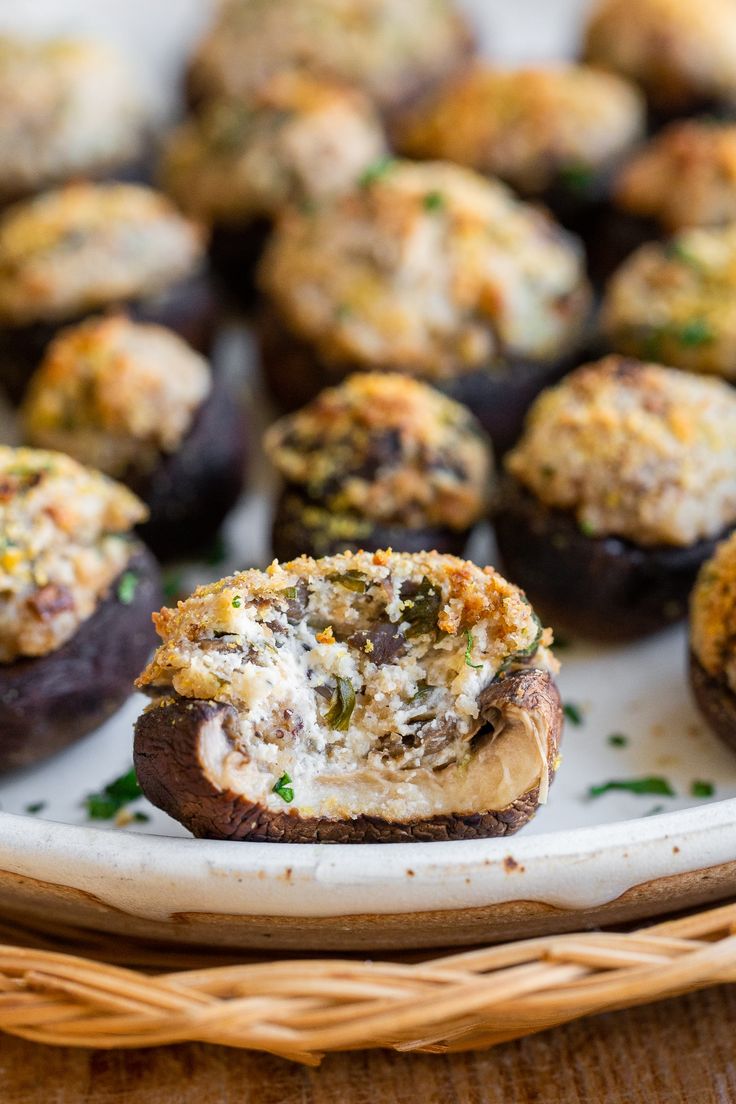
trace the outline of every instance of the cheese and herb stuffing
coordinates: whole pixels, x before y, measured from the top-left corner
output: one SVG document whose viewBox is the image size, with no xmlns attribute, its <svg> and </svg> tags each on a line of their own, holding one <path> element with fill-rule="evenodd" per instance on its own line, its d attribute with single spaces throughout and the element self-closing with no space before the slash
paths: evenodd
<svg viewBox="0 0 736 1104">
<path fill-rule="evenodd" d="M 130 539 L 132 527 L 146 519 L 146 508 L 129 490 L 59 453 L 0 445 L 0 662 L 9 663 L 21 656 L 42 656 L 62 646 L 93 613 L 114 582 L 123 575 L 137 545 Z"/>
<path fill-rule="evenodd" d="M 411 95 L 452 71 L 469 50 L 469 31 L 451 0 L 316 0 L 224 0 L 214 24 L 197 49 L 190 70 L 190 82 L 197 95 L 249 96 L 275 73 L 298 70 L 333 78 L 362 88 L 381 105 L 389 105 Z"/>
<path fill-rule="evenodd" d="M 399 554 L 386 551 L 275 563 L 265 572 L 250 570 L 201 588 L 175 610 L 164 609 L 154 618 L 162 643 L 138 684 L 157 699 L 138 722 L 135 761 L 144 791 L 200 834 L 299 838 L 299 820 L 349 821 L 368 816 L 407 825 L 433 817 L 508 811 L 495 835 L 519 825 L 546 796 L 549 775 L 555 761 L 561 711 L 551 677 L 558 667 L 550 651 L 551 631 L 542 627 L 522 592 L 489 569 L 437 553 Z M 186 776 L 189 737 L 198 740 L 194 770 L 205 776 L 205 784 Z M 184 791 L 190 783 L 199 795 L 212 789 L 214 806 L 204 796 L 197 811 Z M 177 775 L 167 776 L 164 746 L 171 740 Z M 293 825 L 270 821 L 288 809 Z M 494 834 L 490 825 L 477 822 L 477 834 Z M 518 802 L 534 791 L 525 815 Z"/>
<path fill-rule="evenodd" d="M 398 147 L 409 156 L 447 159 L 502 178 L 526 195 L 538 194 L 558 184 L 580 193 L 644 134 L 644 104 L 637 90 L 619 77 L 582 66 L 562 65 L 543 68 L 497 69 L 479 65 L 442 87 L 436 95 L 409 113 L 399 129 Z"/>
<path fill-rule="evenodd" d="M 692 371 L 718 375 L 736 381 L 736 226 L 735 222 L 719 228 L 699 228 L 682 231 L 665 244 L 649 243 L 636 250 L 618 270 L 610 282 L 603 303 L 601 324 L 610 341 L 618 352 L 650 359 Z"/>
<path fill-rule="evenodd" d="M 700 101 L 713 99 L 736 103 L 736 6 L 728 0 L 599 0 L 588 25 L 584 53 L 586 61 L 629 77 L 642 86 L 653 104 L 667 108 L 690 106 Z"/>
<path fill-rule="evenodd" d="M 147 187 L 129 184 L 91 184 L 74 184 L 13 205 L 0 217 L 0 325 L 18 326 L 40 321 L 62 320 L 112 304 L 157 294 L 197 270 L 203 258 L 205 236 L 202 229 L 182 216 L 166 197 Z"/>
<path fill-rule="evenodd" d="M 616 356 L 578 369 L 557 386 L 543 393 L 531 408 L 523 438 L 505 460 L 510 474 L 547 506 L 574 513 L 582 532 L 590 537 L 617 536 L 643 546 L 689 546 L 701 540 L 715 538 L 736 522 L 736 392 L 720 381 L 704 379 L 653 364 L 643 364 Z"/>
<path fill-rule="evenodd" d="M 267 432 L 264 443 L 268 455 L 288 484 L 299 488 L 309 500 L 323 504 L 329 511 L 414 527 L 439 525 L 461 530 L 471 527 L 486 511 L 492 464 L 488 443 L 474 416 L 464 407 L 417 380 L 394 374 L 361 373 L 322 393 L 304 409 L 275 423 Z"/>
<path fill-rule="evenodd" d="M 712 559 L 703 565 L 691 597 L 690 610 L 690 641 L 693 652 L 708 675 L 726 683 L 732 692 L 736 694 L 736 533 L 719 545 Z"/>
<path fill-rule="evenodd" d="M 363 175 L 360 188 L 311 213 L 289 210 L 279 223 L 261 265 L 261 283 L 287 327 L 298 337 L 310 343 L 324 362 L 369 368 L 396 369 L 438 379 L 485 367 L 512 353 L 541 360 L 556 359 L 577 340 L 591 301 L 580 248 L 544 212 L 517 201 L 505 187 L 456 165 L 383 160 Z"/>
<path fill-rule="evenodd" d="M 192 426 L 194 418 L 212 390 L 209 364 L 173 332 L 156 325 L 136 323 L 122 316 L 94 318 L 62 331 L 52 342 L 29 387 L 21 412 L 27 440 L 35 446 L 63 451 L 115 477 L 152 471 L 163 454 L 175 452 Z"/>
<path fill-rule="evenodd" d="M 736 219 L 736 124 L 707 120 L 690 120 L 672 124 L 656 136 L 626 165 L 617 178 L 613 198 L 617 207 L 633 215 L 654 220 L 666 231 L 675 232 L 689 227 L 722 225 Z"/>
<path fill-rule="evenodd" d="M 161 173 L 163 185 L 181 207 L 195 217 L 222 223 L 242 223 L 260 217 L 272 217 L 289 203 L 308 205 L 350 189 L 364 169 L 388 151 L 382 127 L 370 101 L 357 90 L 324 82 L 303 74 L 283 73 L 272 79 L 246 102 L 218 100 L 205 107 L 201 114 L 182 124 L 167 141 Z"/>
<path fill-rule="evenodd" d="M 116 52 L 100 42 L 65 39 L 38 41 L 0 36 L 0 198 L 12 199 L 73 177 L 113 169 L 137 156 L 141 147 L 142 110 L 133 75 Z"/>
</svg>

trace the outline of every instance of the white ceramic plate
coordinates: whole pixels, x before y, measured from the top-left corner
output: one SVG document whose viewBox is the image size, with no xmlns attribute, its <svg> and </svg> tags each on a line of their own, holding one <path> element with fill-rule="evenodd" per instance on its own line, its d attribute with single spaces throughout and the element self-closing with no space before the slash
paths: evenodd
<svg viewBox="0 0 736 1104">
<path fill-rule="evenodd" d="M 567 928 L 608 919 L 621 919 L 710 899 L 736 890 L 736 761 L 709 735 L 695 713 L 685 680 L 685 633 L 677 629 L 632 647 L 599 649 L 575 647 L 562 651 L 561 693 L 582 713 L 581 725 L 566 724 L 563 764 L 546 806 L 522 835 L 503 840 L 386 846 L 264 845 L 191 840 L 178 824 L 140 800 L 133 807 L 151 820 L 119 828 L 87 822 L 82 799 L 130 767 L 132 724 L 143 702 L 137 696 L 100 731 L 44 765 L 3 780 L 0 789 L 0 910 L 51 926 L 58 922 L 157 939 L 246 947 L 346 948 L 436 945 Z M 137 45 L 151 72 L 174 73 L 184 47 L 203 21 L 200 0 L 151 5 L 140 0 L 109 0 L 102 27 L 91 4 L 41 0 L 33 8 L 34 29 L 86 27 Z M 510 7 L 501 0 L 469 2 L 491 52 L 515 57 L 553 56 L 571 47 L 582 0 L 522 0 Z M 227 526 L 228 560 L 217 566 L 188 572 L 191 584 L 267 558 L 267 473 L 258 470 L 255 489 Z M 653 776 L 665 777 L 678 796 L 665 798 L 615 792 L 591 800 L 588 789 L 605 781 Z M 0 0 L 0 28 L 31 18 L 10 0 Z M 691 797 L 692 786 L 697 781 L 714 784 L 714 801 Z M 627 736 L 626 746 L 612 746 L 607 738 L 615 732 Z M 229 337 L 232 362 L 239 361 L 238 337 Z M 475 558 L 493 555 L 482 537 Z M 44 802 L 42 813 L 27 816 L 26 807 Z"/>
</svg>

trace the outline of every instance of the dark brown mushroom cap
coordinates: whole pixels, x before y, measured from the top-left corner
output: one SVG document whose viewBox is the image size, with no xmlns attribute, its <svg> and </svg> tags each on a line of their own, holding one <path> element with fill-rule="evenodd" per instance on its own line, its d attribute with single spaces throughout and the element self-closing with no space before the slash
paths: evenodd
<svg viewBox="0 0 736 1104">
<path fill-rule="evenodd" d="M 692 650 L 689 654 L 689 677 L 692 690 L 701 713 L 713 732 L 734 751 L 736 751 L 736 696 L 724 679 L 709 675 Z"/>
<path fill-rule="evenodd" d="M 222 790 L 208 771 L 207 742 L 213 738 L 233 741 L 237 735 L 237 714 L 233 707 L 219 702 L 166 697 L 153 704 L 136 723 L 134 759 L 138 779 L 147 797 L 199 837 L 264 842 L 290 842 L 389 843 L 486 838 L 514 833 L 531 819 L 540 803 L 538 785 L 526 791 L 505 808 L 439 815 L 404 821 L 388 821 L 379 816 L 363 814 L 349 820 L 318 816 L 300 816 L 298 810 L 275 812 L 230 789 Z M 498 712 L 531 718 L 546 732 L 548 778 L 556 771 L 562 726 L 562 711 L 558 689 L 548 672 L 529 668 L 495 679 L 480 696 L 481 715 L 492 724 Z M 472 755 L 479 770 L 493 739 L 481 738 Z"/>
</svg>

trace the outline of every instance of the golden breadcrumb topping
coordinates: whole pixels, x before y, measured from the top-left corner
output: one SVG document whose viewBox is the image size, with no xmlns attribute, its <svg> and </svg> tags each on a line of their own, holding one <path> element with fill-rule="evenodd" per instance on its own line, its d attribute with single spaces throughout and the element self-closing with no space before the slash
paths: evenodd
<svg viewBox="0 0 736 1104">
<path fill-rule="evenodd" d="M 720 375 L 730 380 L 736 379 L 736 222 L 722 227 L 685 230 L 665 244 L 649 243 L 636 250 L 620 267 L 610 282 L 603 303 L 601 325 L 615 348 L 622 353 L 654 359 L 683 369 Z"/>
<path fill-rule="evenodd" d="M 91 184 L 81 182 L 11 206 L 0 218 L 0 323 L 18 326 L 40 320 L 64 319 L 122 301 L 155 294 L 195 271 L 203 259 L 205 236 L 202 229 L 182 216 L 165 196 L 149 188 L 130 184 Z"/>
<path fill-rule="evenodd" d="M 674 232 L 688 227 L 720 225 L 736 219 L 736 124 L 689 120 L 684 122 L 671 124 L 651 140 L 622 170 L 616 182 L 614 198 L 617 206 L 635 215 L 655 220 L 667 231 Z"/>
<path fill-rule="evenodd" d="M 736 102 L 736 6 L 729 0 L 598 0 L 588 26 L 584 53 L 587 61 L 618 72 L 642 84 L 653 103 L 667 108 L 686 107 L 694 101 L 713 98 Z"/>
<path fill-rule="evenodd" d="M 417 380 L 397 374 L 359 373 L 338 386 L 324 391 L 304 409 L 273 424 L 265 435 L 265 449 L 287 483 L 299 485 L 308 497 L 337 513 L 355 513 L 376 520 L 411 526 L 440 525 L 462 530 L 471 527 L 484 513 L 488 497 L 492 462 L 489 445 L 478 422 L 466 408 Z"/>
<path fill-rule="evenodd" d="M 28 442 L 38 447 L 58 449 L 117 478 L 154 468 L 162 453 L 175 452 L 191 427 L 196 414 L 212 390 L 209 364 L 174 333 L 157 325 L 136 323 L 121 315 L 91 319 L 62 331 L 51 344 L 30 385 L 21 412 Z"/>
<path fill-rule="evenodd" d="M 736 693 L 736 533 L 719 544 L 713 557 L 703 565 L 691 597 L 690 612 L 690 637 L 692 649 L 700 663 L 711 676 L 725 680 L 732 691 Z"/>
<path fill-rule="evenodd" d="M 613 535 L 644 545 L 688 546 L 700 540 L 714 538 L 736 521 L 736 391 L 720 381 L 704 379 L 657 365 L 612 356 L 579 369 L 537 399 L 530 412 L 522 439 L 506 459 L 508 471 L 546 505 L 573 512 L 584 534 L 594 537 Z"/>
<path fill-rule="evenodd" d="M 328 648 L 331 663 L 343 663 L 343 671 L 356 662 L 353 629 L 365 632 L 379 625 L 391 625 L 408 640 L 424 639 L 425 651 L 440 644 L 443 666 L 454 657 L 463 659 L 470 648 L 476 663 L 487 663 L 497 673 L 511 657 L 539 652 L 545 664 L 555 664 L 545 650 L 552 638 L 550 630 L 543 631 L 524 594 L 490 567 L 482 568 L 453 556 L 431 552 L 411 554 L 387 551 L 346 553 L 317 560 L 304 556 L 283 565 L 275 561 L 266 571 L 248 570 L 198 589 L 175 609 L 163 608 L 153 619 L 163 643 L 138 681 L 140 687 L 172 688 L 182 696 L 239 702 L 249 695 L 263 665 L 273 663 L 288 634 L 299 635 L 308 630 L 322 662 Z M 471 684 L 475 669 L 463 661 L 457 662 L 458 693 L 464 680 Z M 359 648 L 361 664 L 378 657 L 363 645 L 372 638 L 368 635 Z M 262 660 L 247 647 L 253 641 L 266 652 Z M 213 647 L 212 640 L 225 642 Z"/>
<path fill-rule="evenodd" d="M 0 662 L 8 663 L 19 657 L 45 655 L 64 644 L 90 615 L 129 561 L 135 545 L 129 538 L 132 527 L 146 519 L 147 510 L 131 491 L 60 453 L 0 445 Z"/>
<path fill-rule="evenodd" d="M 311 213 L 290 210 L 279 223 L 261 266 L 261 284 L 294 334 L 314 345 L 319 356 L 331 364 L 405 371 L 435 378 L 486 367 L 514 352 L 539 359 L 558 358 L 578 337 L 590 303 L 580 247 L 542 211 L 517 201 L 504 186 L 451 163 L 380 162 L 365 174 L 358 189 Z"/>
<path fill-rule="evenodd" d="M 214 100 L 199 114 L 175 129 L 166 146 L 161 172 L 163 185 L 185 211 L 207 220 L 238 223 L 261 216 L 275 216 L 287 203 L 308 204 L 350 189 L 364 169 L 388 151 L 382 127 L 371 101 L 360 92 L 300 73 L 282 73 L 272 78 L 247 101 Z"/>
<path fill-rule="evenodd" d="M 409 113 L 399 130 L 398 145 L 409 156 L 447 159 L 505 179 L 524 194 L 537 194 L 556 184 L 583 191 L 586 183 L 616 160 L 644 133 L 643 99 L 635 88 L 616 76 L 578 65 L 500 69 L 477 65 L 440 89 L 437 94 Z"/>
<path fill-rule="evenodd" d="M 38 41 L 5 36 L 0 38 L 0 196 L 6 201 L 75 176 L 112 170 L 140 153 L 143 112 L 133 77 L 123 59 L 111 48 L 100 42 L 60 38 Z"/>
<path fill-rule="evenodd" d="M 198 94 L 248 96 L 274 73 L 295 69 L 336 78 L 365 89 L 379 104 L 392 104 L 453 70 L 467 52 L 470 41 L 468 29 L 452 0 L 325 0 L 225 0 L 211 29 L 199 45 L 191 65 L 190 78 Z"/>
</svg>

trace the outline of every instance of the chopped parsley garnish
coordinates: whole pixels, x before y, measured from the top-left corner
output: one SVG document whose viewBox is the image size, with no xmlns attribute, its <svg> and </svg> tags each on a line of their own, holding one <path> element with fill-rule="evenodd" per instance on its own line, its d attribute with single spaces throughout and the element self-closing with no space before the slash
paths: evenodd
<svg viewBox="0 0 736 1104">
<path fill-rule="evenodd" d="M 139 577 L 135 572 L 127 571 L 120 578 L 117 589 L 117 596 L 119 601 L 125 605 L 129 605 L 133 602 L 137 589 L 139 581 Z"/>
<path fill-rule="evenodd" d="M 367 588 L 366 579 L 359 571 L 350 570 L 343 573 L 335 573 L 328 576 L 329 580 L 336 583 L 353 592 L 364 594 Z"/>
<path fill-rule="evenodd" d="M 588 190 L 593 182 L 595 174 L 593 169 L 589 166 L 581 163 L 570 164 L 561 169 L 559 176 L 561 182 L 567 189 L 576 193 L 584 192 Z"/>
<path fill-rule="evenodd" d="M 666 257 L 681 261 L 694 267 L 698 267 L 698 261 L 679 239 L 674 238 L 668 243 L 665 248 Z"/>
<path fill-rule="evenodd" d="M 713 796 L 715 792 L 715 786 L 712 782 L 703 780 L 694 780 L 691 785 L 690 792 L 692 797 L 699 798 L 708 798 Z"/>
<path fill-rule="evenodd" d="M 430 692 L 430 688 L 426 680 L 419 680 L 417 683 L 417 689 L 414 695 L 412 696 L 411 701 L 417 701 L 422 699 Z"/>
<path fill-rule="evenodd" d="M 596 533 L 594 525 L 588 519 L 581 519 L 578 525 L 580 532 L 587 537 L 594 537 Z"/>
<path fill-rule="evenodd" d="M 242 607 L 242 597 L 239 595 L 235 595 L 232 600 L 232 608 L 238 609 Z"/>
<path fill-rule="evenodd" d="M 132 767 L 129 771 L 106 785 L 100 792 L 88 794 L 84 799 L 83 803 L 90 819 L 112 819 L 125 806 L 143 794 Z"/>
<path fill-rule="evenodd" d="M 620 748 L 627 746 L 629 742 L 629 738 L 625 734 L 616 732 L 611 734 L 607 738 L 607 742 L 610 746 Z"/>
<path fill-rule="evenodd" d="M 322 717 L 332 729 L 339 731 L 347 731 L 349 727 L 356 700 L 354 688 L 348 679 L 337 676 L 336 685 L 330 700 L 330 707 Z"/>
<path fill-rule="evenodd" d="M 466 637 L 467 643 L 465 653 L 465 665 L 475 669 L 482 669 L 483 665 L 482 663 L 472 663 L 473 636 L 471 630 L 466 630 Z"/>
<path fill-rule="evenodd" d="M 38 814 L 45 809 L 47 802 L 45 801 L 39 801 L 37 802 L 30 803 L 25 806 L 25 812 L 32 815 Z"/>
<path fill-rule="evenodd" d="M 435 212 L 441 210 L 445 204 L 445 199 L 442 193 L 438 191 L 430 191 L 425 195 L 423 203 L 425 210 L 429 212 Z"/>
<path fill-rule="evenodd" d="M 150 821 L 150 816 L 146 813 L 142 811 L 135 811 L 132 815 L 133 821 L 139 823 L 145 823 Z"/>
<path fill-rule="evenodd" d="M 365 188 L 382 179 L 391 169 L 395 163 L 395 158 L 388 156 L 384 156 L 379 159 L 367 167 L 358 179 L 359 186 Z"/>
<path fill-rule="evenodd" d="M 406 598 L 402 597 L 403 604 L 402 619 L 410 625 L 405 635 L 408 640 L 424 634 L 435 632 L 442 602 L 440 589 L 432 584 L 425 575 L 415 592 Z"/>
<path fill-rule="evenodd" d="M 297 586 L 292 586 L 284 589 L 284 594 L 287 599 L 291 600 L 295 600 L 297 597 Z"/>
<path fill-rule="evenodd" d="M 612 791 L 625 791 L 637 795 L 653 795 L 671 797 L 676 797 L 675 792 L 668 780 L 660 776 L 650 776 L 637 779 L 619 780 L 612 780 L 589 788 L 588 794 L 589 798 L 595 798 Z"/>
<path fill-rule="evenodd" d="M 294 799 L 294 791 L 292 785 L 292 780 L 288 773 L 284 772 L 274 785 L 272 791 L 282 798 L 286 803 L 291 803 Z"/>
<path fill-rule="evenodd" d="M 583 713 L 579 706 L 573 703 L 569 702 L 563 705 L 563 711 L 566 718 L 573 724 L 578 726 L 583 724 Z"/>
<path fill-rule="evenodd" d="M 679 330 L 679 340 L 682 345 L 686 347 L 695 347 L 712 342 L 714 338 L 713 330 L 708 322 L 704 319 L 698 319 L 696 318 L 682 325 Z"/>
</svg>

